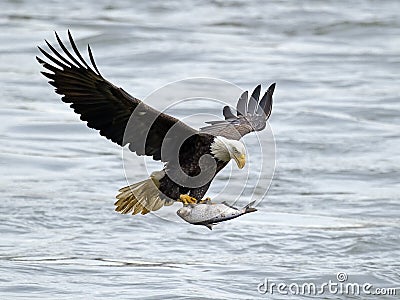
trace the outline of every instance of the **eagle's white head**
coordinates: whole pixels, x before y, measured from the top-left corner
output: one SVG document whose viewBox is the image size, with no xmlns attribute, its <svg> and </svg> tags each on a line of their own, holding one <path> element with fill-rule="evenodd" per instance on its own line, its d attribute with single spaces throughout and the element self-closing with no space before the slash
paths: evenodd
<svg viewBox="0 0 400 300">
<path fill-rule="evenodd" d="M 234 159 L 238 166 L 241 170 L 245 166 L 246 158 L 246 152 L 244 144 L 242 142 L 235 140 L 231 140 L 221 136 L 216 136 L 211 146 L 211 152 L 213 156 L 222 161 L 228 162 L 232 159 Z"/>
</svg>

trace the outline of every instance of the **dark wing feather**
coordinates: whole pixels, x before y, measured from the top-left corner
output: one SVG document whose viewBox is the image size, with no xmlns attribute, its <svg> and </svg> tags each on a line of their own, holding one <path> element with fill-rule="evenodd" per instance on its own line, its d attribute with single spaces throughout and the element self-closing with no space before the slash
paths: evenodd
<svg viewBox="0 0 400 300">
<path fill-rule="evenodd" d="M 237 105 L 237 116 L 234 116 L 229 107 L 225 106 L 223 112 L 225 120 L 205 122 L 212 125 L 201 128 L 201 132 L 202 132 L 216 136 L 222 136 L 231 139 L 239 140 L 243 136 L 251 132 L 263 130 L 266 126 L 266 122 L 271 114 L 273 98 L 272 98 L 275 87 L 275 82 L 268 89 L 258 104 L 260 93 L 261 85 L 257 86 L 253 92 L 251 98 L 248 100 L 248 91 L 244 92 L 239 99 Z"/>
<path fill-rule="evenodd" d="M 273 98 L 273 94 L 275 89 L 276 84 L 274 82 L 268 89 L 261 100 L 259 104 L 259 106 L 257 110 L 257 114 L 261 114 L 264 113 L 267 120 L 270 116 L 272 111 Z"/>
<path fill-rule="evenodd" d="M 240 97 L 237 104 L 236 108 L 238 117 L 242 115 L 246 115 L 247 113 L 247 105 L 248 95 L 248 91 L 245 91 Z"/>
<path fill-rule="evenodd" d="M 261 85 L 258 85 L 254 90 L 249 100 L 248 109 L 248 114 L 254 114 L 257 106 L 258 106 L 258 103 L 261 89 Z"/>
<path fill-rule="evenodd" d="M 50 79 L 49 83 L 55 87 L 56 93 L 63 95 L 62 101 L 70 105 L 83 121 L 87 122 L 88 127 L 99 130 L 100 134 L 121 146 L 129 145 L 129 149 L 140 155 L 148 155 L 157 160 L 168 161 L 168 157 L 161 157 L 161 146 L 168 131 L 173 127 L 185 136 L 196 134 L 197 131 L 169 115 L 159 112 L 130 95 L 122 89 L 107 81 L 100 73 L 95 63 L 92 52 L 88 45 L 88 50 L 91 66 L 87 63 L 79 52 L 70 32 L 67 32 L 73 53 L 68 50 L 56 33 L 56 38 L 63 53 L 58 51 L 46 41 L 50 51 L 48 52 L 39 47 L 39 49 L 48 61 L 37 57 L 38 62 L 48 71 L 41 73 Z M 125 132 L 129 120 L 134 111 L 134 123 L 136 127 Z"/>
<path fill-rule="evenodd" d="M 223 109 L 223 114 L 226 120 L 227 119 L 235 118 L 235 116 L 232 111 L 230 107 L 229 106 L 225 106 Z"/>
</svg>

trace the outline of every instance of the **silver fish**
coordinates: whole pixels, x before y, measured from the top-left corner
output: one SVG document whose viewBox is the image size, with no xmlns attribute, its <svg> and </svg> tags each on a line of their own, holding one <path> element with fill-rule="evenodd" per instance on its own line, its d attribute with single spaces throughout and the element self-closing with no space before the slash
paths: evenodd
<svg viewBox="0 0 400 300">
<path fill-rule="evenodd" d="M 257 211 L 258 210 L 250 206 L 256 201 L 253 201 L 244 207 L 240 209 L 231 206 L 225 202 L 219 204 L 213 203 L 208 202 L 199 204 L 190 204 L 179 209 L 177 213 L 182 219 L 189 223 L 196 225 L 203 225 L 212 230 L 212 226 L 220 222 L 226 221 L 231 219 L 236 218 L 244 214 Z"/>
</svg>

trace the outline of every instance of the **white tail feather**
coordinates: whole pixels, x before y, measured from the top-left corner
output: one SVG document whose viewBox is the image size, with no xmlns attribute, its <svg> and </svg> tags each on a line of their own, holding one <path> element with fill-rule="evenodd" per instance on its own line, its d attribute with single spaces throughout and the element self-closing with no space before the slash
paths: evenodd
<svg viewBox="0 0 400 300">
<path fill-rule="evenodd" d="M 115 210 L 123 214 L 126 214 L 132 212 L 132 214 L 136 214 L 140 212 L 142 214 L 146 214 L 151 211 L 155 211 L 159 209 L 165 205 L 171 205 L 173 201 L 167 201 L 160 198 L 158 189 L 159 181 L 162 177 L 159 171 L 159 172 L 151 175 L 148 179 L 122 188 L 118 191 L 121 192 L 115 197 L 118 199 L 115 203 L 116 207 Z"/>
</svg>

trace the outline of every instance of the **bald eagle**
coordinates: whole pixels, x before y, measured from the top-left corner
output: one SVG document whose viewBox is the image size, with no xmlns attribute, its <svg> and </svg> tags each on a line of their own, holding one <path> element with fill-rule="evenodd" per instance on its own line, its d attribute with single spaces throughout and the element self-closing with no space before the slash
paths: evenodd
<svg viewBox="0 0 400 300">
<path fill-rule="evenodd" d="M 272 109 L 272 97 L 275 87 L 275 83 L 270 86 L 260 100 L 261 85 L 257 86 L 249 98 L 247 90 L 240 97 L 234 114 L 228 105 L 223 108 L 224 120 L 207 122 L 207 126 L 197 130 L 169 115 L 156 110 L 105 79 L 98 70 L 89 44 L 88 49 L 90 65 L 84 59 L 78 50 L 69 30 L 68 36 L 72 51 L 68 50 L 56 32 L 55 37 L 62 51 L 57 51 L 47 40 L 45 41 L 50 51 L 38 47 L 45 58 L 36 57 L 38 61 L 47 71 L 40 72 L 50 80 L 50 84 L 55 87 L 55 92 L 63 96 L 61 100 L 69 105 L 80 117 L 82 121 L 86 121 L 88 127 L 98 130 L 101 135 L 123 147 L 128 145 L 129 150 L 139 155 L 146 155 L 164 163 L 164 167 L 161 171 L 153 172 L 146 180 L 121 188 L 116 198 L 116 211 L 122 213 L 143 214 L 160 209 L 163 205 L 170 205 L 176 200 L 185 204 L 201 202 L 214 178 L 232 158 L 240 169 L 244 167 L 246 159 L 244 144 L 239 139 L 248 133 L 264 129 Z"/>
</svg>

